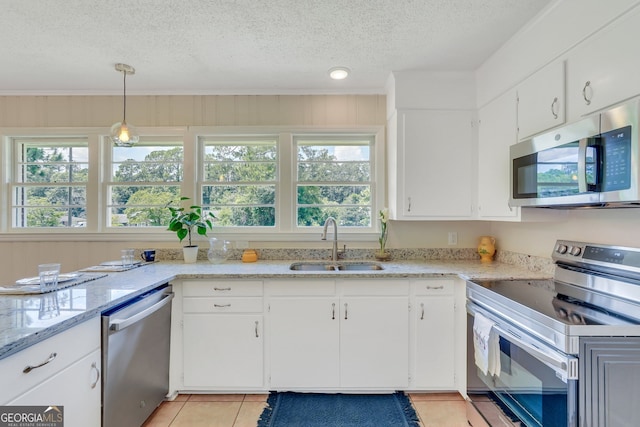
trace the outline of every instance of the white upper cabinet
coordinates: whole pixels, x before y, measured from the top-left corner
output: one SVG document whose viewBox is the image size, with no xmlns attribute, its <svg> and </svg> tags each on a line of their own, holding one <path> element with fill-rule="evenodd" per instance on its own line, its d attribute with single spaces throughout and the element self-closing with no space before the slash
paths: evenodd
<svg viewBox="0 0 640 427">
<path fill-rule="evenodd" d="M 478 143 L 478 219 L 491 219 L 514 220 L 519 218 L 520 208 L 509 206 L 510 184 L 509 147 L 517 142 L 517 132 L 516 125 L 517 105 L 516 92 L 511 90 L 485 106 L 479 110 Z"/>
<path fill-rule="evenodd" d="M 568 121 L 573 121 L 585 115 L 636 96 L 640 93 L 640 58 L 638 44 L 640 36 L 640 7 L 635 10 L 613 22 L 569 52 L 567 60 L 567 105 Z"/>
<path fill-rule="evenodd" d="M 518 137 L 521 140 L 559 125 L 565 123 L 565 69 L 563 61 L 556 61 L 537 72 L 522 83 L 517 87 L 518 105 L 517 111 Z"/>
<path fill-rule="evenodd" d="M 473 158 L 472 154 L 474 135 L 473 121 L 475 117 L 473 111 L 459 110 L 398 110 L 389 127 L 390 147 L 396 148 L 389 157 L 390 165 L 389 169 L 390 177 L 389 200 L 392 218 L 398 220 L 462 219 L 469 219 L 472 215 L 472 192 L 474 177 Z"/>
</svg>

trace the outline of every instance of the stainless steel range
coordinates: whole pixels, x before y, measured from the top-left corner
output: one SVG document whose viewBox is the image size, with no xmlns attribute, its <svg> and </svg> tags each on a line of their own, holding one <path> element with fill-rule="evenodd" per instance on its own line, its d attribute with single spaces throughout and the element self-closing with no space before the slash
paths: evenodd
<svg viewBox="0 0 640 427">
<path fill-rule="evenodd" d="M 467 281 L 468 345 L 468 397 L 488 425 L 567 426 L 636 426 L 640 417 L 640 347 L 640 249 L 569 241 L 557 241 L 552 256 L 556 264 L 554 278 L 546 280 Z M 491 372 L 479 368 L 474 351 L 474 323 L 480 318 L 489 323 L 491 332 L 497 337 L 489 351 L 496 353 L 499 368 Z"/>
</svg>

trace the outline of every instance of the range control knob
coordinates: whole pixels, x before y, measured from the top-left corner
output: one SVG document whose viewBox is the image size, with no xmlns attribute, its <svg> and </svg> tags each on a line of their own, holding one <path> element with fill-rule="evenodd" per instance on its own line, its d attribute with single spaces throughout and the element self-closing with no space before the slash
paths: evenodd
<svg viewBox="0 0 640 427">
<path fill-rule="evenodd" d="M 574 256 L 579 256 L 582 252 L 582 248 L 578 246 L 573 246 L 572 248 L 571 246 L 569 253 Z"/>
<path fill-rule="evenodd" d="M 559 244 L 556 249 L 556 252 L 560 254 L 564 254 L 567 252 L 568 248 L 566 245 L 560 244 Z"/>
</svg>

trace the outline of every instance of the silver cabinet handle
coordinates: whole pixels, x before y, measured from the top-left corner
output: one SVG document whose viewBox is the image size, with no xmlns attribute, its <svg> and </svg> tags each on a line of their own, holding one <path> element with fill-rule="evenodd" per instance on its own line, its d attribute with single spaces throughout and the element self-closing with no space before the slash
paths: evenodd
<svg viewBox="0 0 640 427">
<path fill-rule="evenodd" d="M 258 338 L 259 338 L 259 334 L 258 329 L 259 321 L 255 321 L 255 337 Z"/>
<path fill-rule="evenodd" d="M 424 303 L 422 303 L 420 304 L 421 308 L 421 315 L 420 320 L 424 320 L 424 316 L 425 312 Z"/>
<path fill-rule="evenodd" d="M 411 197 L 408 197 L 408 207 L 407 212 L 411 212 L 411 207 L 412 201 Z"/>
<path fill-rule="evenodd" d="M 219 308 L 231 307 L 231 304 L 230 303 L 224 304 L 215 304 L 214 302 L 214 307 Z"/>
<path fill-rule="evenodd" d="M 333 303 L 332 304 L 332 320 L 335 320 L 335 305 L 337 304 Z"/>
<path fill-rule="evenodd" d="M 222 288 L 214 287 L 214 291 L 230 291 L 231 289 L 231 287 Z"/>
<path fill-rule="evenodd" d="M 344 319 L 347 320 L 348 318 L 348 305 L 346 302 L 344 305 L 345 314 Z"/>
<path fill-rule="evenodd" d="M 51 362 L 57 357 L 57 353 L 53 352 L 55 353 L 51 353 L 47 360 L 37 365 L 33 366 L 29 365 L 27 366 L 23 369 L 23 373 L 28 373 L 35 369 L 39 368 L 46 365 Z"/>
<path fill-rule="evenodd" d="M 556 108 L 558 105 L 558 99 L 559 98 L 555 97 L 551 105 L 551 110 L 552 114 L 554 117 L 554 119 L 558 119 L 558 113 L 556 112 Z"/>
<path fill-rule="evenodd" d="M 426 289 L 429 290 L 440 290 L 444 288 L 443 284 L 438 286 L 426 286 Z"/>
<path fill-rule="evenodd" d="M 591 104 L 591 99 L 587 97 L 587 88 L 590 88 L 590 81 L 587 81 L 584 86 L 582 91 L 584 100 L 585 100 L 587 106 Z"/>
<path fill-rule="evenodd" d="M 95 370 L 96 374 L 96 378 L 94 382 L 91 385 L 91 389 L 94 389 L 97 385 L 100 379 L 100 371 L 97 366 L 96 362 L 93 362 L 91 366 L 92 369 Z"/>
</svg>

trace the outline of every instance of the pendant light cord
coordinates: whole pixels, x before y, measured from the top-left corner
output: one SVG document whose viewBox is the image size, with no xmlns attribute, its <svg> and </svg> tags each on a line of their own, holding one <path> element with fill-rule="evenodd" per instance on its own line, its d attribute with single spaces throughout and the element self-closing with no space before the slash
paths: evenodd
<svg viewBox="0 0 640 427">
<path fill-rule="evenodd" d="M 123 72 L 124 76 L 123 81 L 123 89 L 124 87 L 123 96 L 123 119 L 122 123 L 126 123 L 126 80 L 127 72 L 125 69 Z"/>
</svg>

